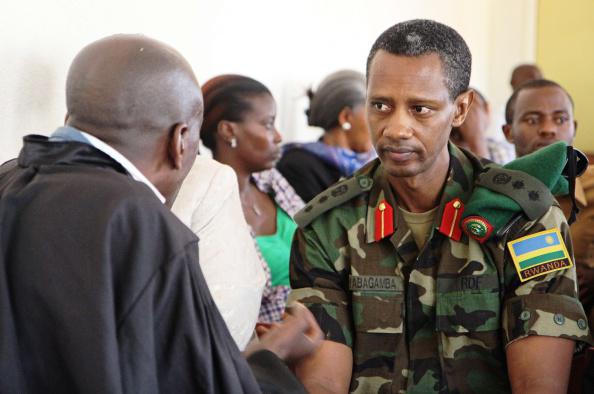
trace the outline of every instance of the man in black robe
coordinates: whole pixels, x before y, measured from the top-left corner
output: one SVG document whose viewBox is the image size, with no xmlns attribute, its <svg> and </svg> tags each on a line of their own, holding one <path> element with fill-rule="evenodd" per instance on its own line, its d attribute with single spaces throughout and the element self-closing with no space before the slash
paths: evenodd
<svg viewBox="0 0 594 394">
<path fill-rule="evenodd" d="M 289 359 L 306 355 L 319 343 L 321 334 L 310 315 L 301 306 L 278 328 L 272 328 L 258 344 L 251 344 L 249 357 L 258 382 L 233 341 L 211 297 L 198 264 L 197 238 L 162 203 L 170 206 L 197 153 L 203 106 L 198 83 L 187 61 L 172 48 L 142 36 L 112 36 L 85 47 L 73 61 L 67 79 L 67 121 L 51 137 L 27 136 L 18 159 L 0 167 L 0 393 L 83 392 L 111 393 L 260 392 L 258 384 L 267 390 L 287 383 L 286 390 L 300 389 L 278 357 Z"/>
</svg>

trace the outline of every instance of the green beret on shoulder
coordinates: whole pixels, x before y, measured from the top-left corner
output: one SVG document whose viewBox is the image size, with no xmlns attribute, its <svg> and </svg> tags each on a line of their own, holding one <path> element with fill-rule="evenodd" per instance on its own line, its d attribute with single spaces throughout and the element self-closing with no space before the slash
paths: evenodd
<svg viewBox="0 0 594 394">
<path fill-rule="evenodd" d="M 513 161 L 502 167 L 494 164 L 486 166 L 484 171 L 479 175 L 473 193 L 467 202 L 462 217 L 462 228 L 471 237 L 484 242 L 509 222 L 513 217 L 522 212 L 531 220 L 536 220 L 546 213 L 554 201 L 554 195 L 566 195 L 569 190 L 569 181 L 562 175 L 567 162 L 567 145 L 563 142 L 557 142 Z"/>
</svg>

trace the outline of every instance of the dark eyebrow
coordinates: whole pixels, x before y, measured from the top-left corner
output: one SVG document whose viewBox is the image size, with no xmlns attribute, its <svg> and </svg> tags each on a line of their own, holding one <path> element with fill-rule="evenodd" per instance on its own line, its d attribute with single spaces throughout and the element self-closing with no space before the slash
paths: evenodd
<svg viewBox="0 0 594 394">
<path fill-rule="evenodd" d="M 379 95 L 377 96 L 370 96 L 368 99 L 368 101 L 381 101 L 389 102 L 393 101 L 389 98 L 384 96 Z"/>
<path fill-rule="evenodd" d="M 442 104 L 443 102 L 439 100 L 427 98 L 418 97 L 414 97 L 407 101 L 409 105 L 422 105 L 427 104 L 433 106 L 437 106 Z"/>
<path fill-rule="evenodd" d="M 531 115 L 535 115 L 539 116 L 543 115 L 543 113 L 539 111 L 534 110 L 530 110 L 532 111 L 529 111 L 522 113 L 520 117 L 524 118 L 523 117 Z"/>
<path fill-rule="evenodd" d="M 540 116 L 544 113 L 536 110 L 531 110 L 521 114 L 521 117 L 523 117 L 531 115 L 536 115 Z M 553 112 L 553 116 L 554 115 L 564 114 L 569 115 L 569 112 L 566 110 L 556 110 Z"/>
<path fill-rule="evenodd" d="M 427 104 L 435 106 L 440 105 L 442 101 L 434 99 L 422 97 L 411 97 L 407 102 L 408 105 L 420 105 Z M 368 101 L 372 102 L 375 101 L 380 101 L 392 103 L 394 101 L 390 98 L 382 95 L 375 96 L 369 96 Z"/>
</svg>

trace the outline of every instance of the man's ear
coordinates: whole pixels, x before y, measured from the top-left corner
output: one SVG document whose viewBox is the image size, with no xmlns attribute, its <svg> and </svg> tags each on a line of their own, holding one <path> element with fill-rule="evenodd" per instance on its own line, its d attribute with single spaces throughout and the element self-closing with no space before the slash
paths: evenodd
<svg viewBox="0 0 594 394">
<path fill-rule="evenodd" d="M 474 100 L 474 92 L 471 88 L 465 92 L 461 93 L 455 100 L 454 104 L 456 108 L 456 111 L 452 123 L 452 127 L 458 127 L 462 125 Z"/>
<path fill-rule="evenodd" d="M 187 141 L 189 129 L 187 123 L 179 123 L 174 126 L 169 139 L 169 145 L 168 149 L 170 158 L 174 168 L 178 170 L 182 168 L 183 157 L 187 152 L 186 148 L 189 142 Z"/>
<path fill-rule="evenodd" d="M 574 139 L 577 133 L 578 126 L 578 122 L 574 120 Z"/>
<path fill-rule="evenodd" d="M 503 125 L 502 126 L 502 130 L 505 137 L 508 142 L 513 144 L 514 142 L 513 134 L 512 132 L 512 128 L 510 124 L 505 124 Z"/>
</svg>

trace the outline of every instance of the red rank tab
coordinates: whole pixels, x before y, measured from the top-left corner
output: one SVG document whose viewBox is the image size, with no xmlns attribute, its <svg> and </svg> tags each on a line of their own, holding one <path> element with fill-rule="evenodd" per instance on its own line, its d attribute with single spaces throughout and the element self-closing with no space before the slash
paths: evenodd
<svg viewBox="0 0 594 394">
<path fill-rule="evenodd" d="M 461 217 L 464 211 L 464 205 L 459 198 L 455 198 L 449 202 L 445 205 L 442 217 L 440 226 L 439 231 L 450 238 L 456 241 L 460 240 L 462 234 L 462 230 L 460 226 Z"/>
<path fill-rule="evenodd" d="M 387 200 L 382 200 L 378 205 L 375 211 L 375 229 L 374 236 L 376 242 L 394 233 L 394 217 L 393 208 L 385 201 Z"/>
</svg>

